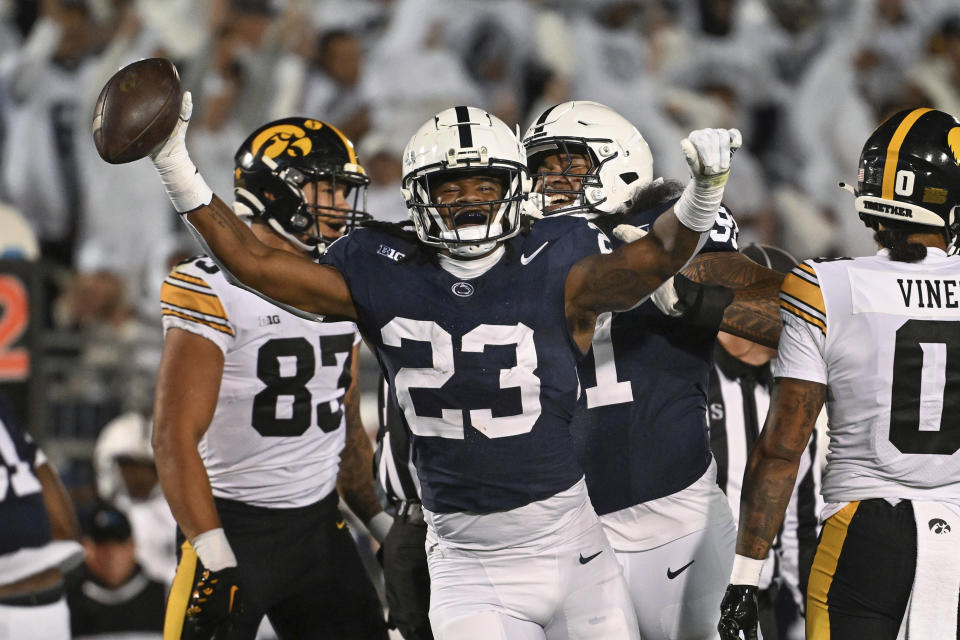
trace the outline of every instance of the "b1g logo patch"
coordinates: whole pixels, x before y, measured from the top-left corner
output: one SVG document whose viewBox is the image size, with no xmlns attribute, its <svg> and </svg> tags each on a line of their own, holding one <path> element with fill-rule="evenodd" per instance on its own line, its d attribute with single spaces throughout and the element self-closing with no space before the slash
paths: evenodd
<svg viewBox="0 0 960 640">
<path fill-rule="evenodd" d="M 271 325 L 276 325 L 280 324 L 281 320 L 279 315 L 274 314 L 272 315 L 259 316 L 259 326 L 263 327 Z"/>
<path fill-rule="evenodd" d="M 377 252 L 380 255 L 388 258 L 396 262 L 397 262 L 405 257 L 405 254 L 391 247 L 381 244 Z"/>
</svg>

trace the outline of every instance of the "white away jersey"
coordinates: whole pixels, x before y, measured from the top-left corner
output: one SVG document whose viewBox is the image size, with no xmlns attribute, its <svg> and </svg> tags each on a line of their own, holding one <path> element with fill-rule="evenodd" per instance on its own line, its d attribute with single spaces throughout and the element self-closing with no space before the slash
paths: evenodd
<svg viewBox="0 0 960 640">
<path fill-rule="evenodd" d="M 297 317 L 230 283 L 210 259 L 201 257 L 178 264 L 164 281 L 161 296 L 164 333 L 173 327 L 186 330 L 213 341 L 224 353 L 225 360 L 217 407 L 209 429 L 198 444 L 215 496 L 264 507 L 285 508 L 304 506 L 319 500 L 334 490 L 345 436 L 343 399 L 350 382 L 350 356 L 360 337 L 353 322 L 318 323 Z"/>
<path fill-rule="evenodd" d="M 783 326 L 775 375 L 826 383 L 830 443 L 823 483 L 824 500 L 835 503 L 871 498 L 939 500 L 960 504 L 960 257 L 949 257 L 941 250 L 929 248 L 927 258 L 918 263 L 893 262 L 884 250 L 872 257 L 802 262 L 786 277 L 779 296 Z"/>
</svg>

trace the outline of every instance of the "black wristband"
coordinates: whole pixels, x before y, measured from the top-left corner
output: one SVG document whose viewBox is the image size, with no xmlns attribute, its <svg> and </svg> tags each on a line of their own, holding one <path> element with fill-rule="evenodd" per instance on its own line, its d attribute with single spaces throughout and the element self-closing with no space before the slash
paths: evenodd
<svg viewBox="0 0 960 640">
<path fill-rule="evenodd" d="M 719 329 L 726 307 L 733 301 L 734 293 L 732 289 L 722 285 L 698 283 L 678 273 L 674 277 L 674 285 L 679 300 L 674 307 L 681 312 L 680 318 L 692 326 L 714 331 Z"/>
</svg>

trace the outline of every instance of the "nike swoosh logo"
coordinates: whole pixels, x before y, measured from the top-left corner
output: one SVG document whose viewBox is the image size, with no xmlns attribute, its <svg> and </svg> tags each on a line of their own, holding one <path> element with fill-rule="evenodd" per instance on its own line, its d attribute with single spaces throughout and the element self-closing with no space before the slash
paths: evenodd
<svg viewBox="0 0 960 640">
<path fill-rule="evenodd" d="M 525 266 L 531 262 L 549 243 L 549 241 L 546 241 L 535 250 L 532 254 L 528 256 L 521 254 L 520 261 L 521 265 Z"/>
<path fill-rule="evenodd" d="M 696 561 L 692 559 L 689 563 L 683 566 L 676 571 L 671 571 L 668 566 L 667 573 L 667 577 L 672 580 L 692 565 Z"/>
<path fill-rule="evenodd" d="M 579 563 L 583 565 L 586 564 L 601 554 L 603 550 L 587 557 L 583 557 L 582 552 L 579 557 Z"/>
<path fill-rule="evenodd" d="M 343 529 L 346 525 L 345 521 L 343 520 L 337 522 L 336 525 L 338 529 Z"/>
</svg>

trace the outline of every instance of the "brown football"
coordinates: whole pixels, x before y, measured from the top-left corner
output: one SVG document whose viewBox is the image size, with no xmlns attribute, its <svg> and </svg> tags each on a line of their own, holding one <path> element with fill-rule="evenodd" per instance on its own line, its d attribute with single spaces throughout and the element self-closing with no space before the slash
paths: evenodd
<svg viewBox="0 0 960 640">
<path fill-rule="evenodd" d="M 144 157 L 165 140 L 178 120 L 182 94 L 177 68 L 168 60 L 163 58 L 149 58 L 132 63 L 122 68 L 113 75 L 100 92 L 95 108 L 92 129 L 95 145 L 101 157 L 106 161 L 113 164 L 128 163 Z"/>
</svg>

